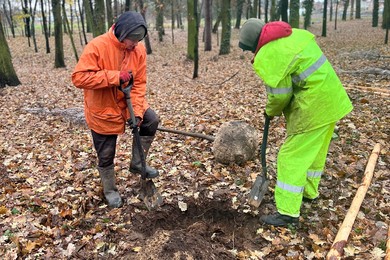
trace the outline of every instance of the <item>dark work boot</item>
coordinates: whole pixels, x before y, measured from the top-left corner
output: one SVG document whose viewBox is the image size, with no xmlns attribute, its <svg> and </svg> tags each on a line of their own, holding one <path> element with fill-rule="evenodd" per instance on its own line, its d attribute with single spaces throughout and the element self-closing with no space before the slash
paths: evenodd
<svg viewBox="0 0 390 260">
<path fill-rule="evenodd" d="M 142 165 L 140 153 L 135 141 L 133 137 L 132 154 L 132 158 L 130 166 L 130 170 L 132 173 L 141 174 L 142 172 Z M 145 162 L 150 147 L 153 141 L 154 137 L 155 136 L 140 136 L 141 142 L 144 152 Z M 157 170 L 147 165 L 146 166 L 146 178 L 154 178 L 158 176 L 159 176 L 159 174 Z"/>
<path fill-rule="evenodd" d="M 99 174 L 101 178 L 101 180 L 103 187 L 104 195 L 108 203 L 108 206 L 112 208 L 118 208 L 122 206 L 123 205 L 122 200 L 118 192 L 118 190 L 115 183 L 115 178 L 114 165 L 111 165 L 107 167 L 98 167 Z"/>
<path fill-rule="evenodd" d="M 299 222 L 299 218 L 297 217 L 292 217 L 287 215 L 283 215 L 279 213 L 276 213 L 272 215 L 264 215 L 260 217 L 260 221 L 264 223 L 264 224 L 276 226 L 282 226 L 286 227 L 289 225 L 297 226 Z"/>
</svg>

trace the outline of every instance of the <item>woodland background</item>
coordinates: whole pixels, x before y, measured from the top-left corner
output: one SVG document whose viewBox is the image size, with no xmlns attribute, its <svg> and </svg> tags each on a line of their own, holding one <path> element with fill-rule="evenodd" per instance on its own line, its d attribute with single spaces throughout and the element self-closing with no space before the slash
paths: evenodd
<svg viewBox="0 0 390 260">
<path fill-rule="evenodd" d="M 390 208 L 389 136 L 390 110 L 390 47 L 384 43 L 386 32 L 382 27 L 372 27 L 372 16 L 341 21 L 334 30 L 334 20 L 328 24 L 327 36 L 322 38 L 323 28 L 320 15 L 313 19 L 308 30 L 314 33 L 320 46 L 340 77 L 354 105 L 354 110 L 338 124 L 328 155 L 325 173 L 321 181 L 319 201 L 311 204 L 303 203 L 299 228 L 276 228 L 261 226 L 257 216 L 274 211 L 273 190 L 276 178 L 276 156 L 286 134 L 283 117 L 273 120 L 270 129 L 267 154 L 268 172 L 272 179 L 269 192 L 259 209 L 252 209 L 246 202 L 252 183 L 261 170 L 259 157 L 241 166 L 219 164 L 214 160 L 210 141 L 159 132 L 151 151 L 151 165 L 159 169 L 161 174 L 156 183 L 164 198 L 164 205 L 158 210 L 148 211 L 137 197 L 137 178 L 128 172 L 131 150 L 131 132 L 127 132 L 119 137 L 115 164 L 119 190 L 125 202 L 123 208 L 110 210 L 104 204 L 90 132 L 83 123 L 81 110 L 83 106 L 82 91 L 72 85 L 70 77 L 76 62 L 70 38 L 63 34 L 64 67 L 56 68 L 55 50 L 45 53 L 45 37 L 40 33 L 36 34 L 37 53 L 26 37 L 18 35 L 14 38 L 8 33 L 7 40 L 15 73 L 22 84 L 0 88 L 0 254 L 6 259 L 108 259 L 114 257 L 121 259 L 323 259 L 329 250 L 362 179 L 369 156 L 375 144 L 380 143 L 382 147 L 376 166 L 372 182 L 353 227 L 343 254 L 345 259 L 381 259 L 385 257 Z M 199 38 L 198 76 L 194 79 L 194 61 L 188 58 L 188 34 L 185 28 L 176 27 L 160 41 L 158 31 L 151 28 L 149 38 L 153 51 L 148 57 L 148 101 L 160 116 L 162 126 L 214 136 L 225 121 L 244 120 L 262 132 L 264 119 L 262 115 L 266 100 L 265 88 L 251 68 L 252 54 L 241 51 L 238 47 L 238 30 L 232 28 L 228 54 L 220 55 L 221 26 L 217 34 L 212 34 L 212 51 L 204 51 L 205 43 Z M 83 47 L 78 41 L 74 43 L 78 54 L 82 53 Z M 50 46 L 55 46 L 54 37 L 50 37 Z M 87 33 L 88 41 L 93 37 L 92 33 Z"/>
</svg>

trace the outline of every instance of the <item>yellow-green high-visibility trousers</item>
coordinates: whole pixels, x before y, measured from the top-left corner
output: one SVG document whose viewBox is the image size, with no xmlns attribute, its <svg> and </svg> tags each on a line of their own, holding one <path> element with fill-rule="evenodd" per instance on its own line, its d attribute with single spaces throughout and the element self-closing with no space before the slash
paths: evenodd
<svg viewBox="0 0 390 260">
<path fill-rule="evenodd" d="M 288 136 L 286 140 L 279 150 L 277 161 L 277 181 L 275 189 L 275 196 L 276 206 L 279 213 L 295 217 L 299 216 L 303 196 L 312 199 L 318 197 L 318 188 L 321 176 L 323 172 L 330 141 L 334 131 L 335 123 L 330 124 L 308 132 Z"/>
</svg>

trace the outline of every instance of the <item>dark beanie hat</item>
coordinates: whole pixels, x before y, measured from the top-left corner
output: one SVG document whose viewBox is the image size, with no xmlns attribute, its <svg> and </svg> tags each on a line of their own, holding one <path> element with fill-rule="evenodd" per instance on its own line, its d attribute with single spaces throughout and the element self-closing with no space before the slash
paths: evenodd
<svg viewBox="0 0 390 260">
<path fill-rule="evenodd" d="M 137 36 L 136 39 L 141 40 L 146 36 L 147 32 L 147 28 L 144 19 L 141 14 L 133 11 L 129 11 L 120 15 L 115 23 L 115 26 L 114 31 L 115 35 L 119 41 L 122 41 L 127 37 L 131 35 L 133 36 Z"/>
<path fill-rule="evenodd" d="M 239 47 L 244 50 L 248 50 L 254 53 L 256 50 L 262 29 L 265 23 L 261 20 L 256 18 L 250 18 L 245 22 L 240 30 L 239 37 Z"/>
</svg>

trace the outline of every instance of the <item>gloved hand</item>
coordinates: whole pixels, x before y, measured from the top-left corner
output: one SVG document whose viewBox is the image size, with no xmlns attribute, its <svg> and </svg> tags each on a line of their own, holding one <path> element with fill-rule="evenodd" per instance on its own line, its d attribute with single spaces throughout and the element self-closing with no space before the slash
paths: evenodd
<svg viewBox="0 0 390 260">
<path fill-rule="evenodd" d="M 270 118 L 268 119 L 271 120 L 275 117 L 273 116 L 271 116 L 267 115 L 266 111 L 264 109 L 264 117 L 268 118 L 266 117 Z"/>
<path fill-rule="evenodd" d="M 133 123 L 131 119 L 130 119 L 127 121 L 129 126 L 130 126 L 131 129 L 133 129 L 137 127 L 141 127 L 140 126 L 142 122 L 142 119 L 139 117 L 135 117 L 135 125 L 133 125 Z"/>
<path fill-rule="evenodd" d="M 128 71 L 120 71 L 120 77 L 119 75 L 120 80 L 120 84 L 122 84 L 126 82 L 129 82 L 132 78 L 132 74 L 130 70 L 130 72 Z"/>
</svg>

